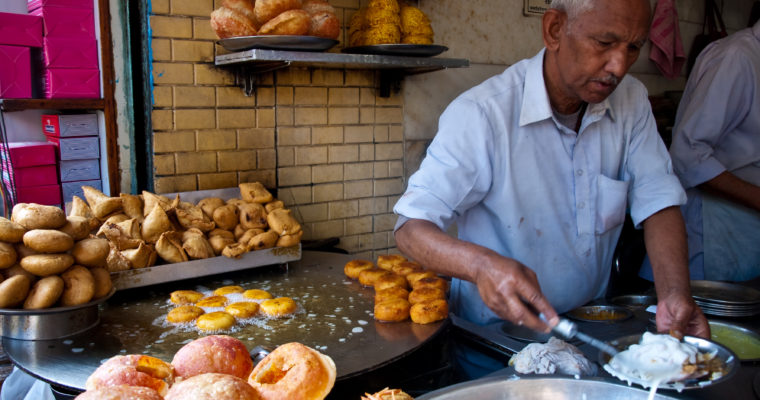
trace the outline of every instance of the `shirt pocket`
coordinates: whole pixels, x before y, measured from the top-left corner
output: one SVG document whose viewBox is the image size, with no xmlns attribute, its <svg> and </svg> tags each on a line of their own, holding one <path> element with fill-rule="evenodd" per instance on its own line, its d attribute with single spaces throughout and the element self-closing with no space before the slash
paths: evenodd
<svg viewBox="0 0 760 400">
<path fill-rule="evenodd" d="M 597 182 L 597 203 L 595 229 L 595 234 L 603 234 L 612 229 L 621 225 L 625 221 L 628 189 L 629 183 L 626 181 L 615 180 L 599 174 Z"/>
</svg>

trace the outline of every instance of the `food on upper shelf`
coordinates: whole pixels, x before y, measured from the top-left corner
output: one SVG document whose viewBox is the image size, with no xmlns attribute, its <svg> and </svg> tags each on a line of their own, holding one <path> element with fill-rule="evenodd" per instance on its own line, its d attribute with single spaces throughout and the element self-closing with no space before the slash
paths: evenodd
<svg viewBox="0 0 760 400">
<path fill-rule="evenodd" d="M 158 263 L 175 263 L 218 256 L 239 257 L 248 251 L 298 245 L 303 234 L 301 226 L 288 209 L 259 182 L 240 183 L 241 199 L 204 198 L 196 204 L 183 201 L 177 196 L 173 199 L 145 191 L 140 195 L 107 196 L 97 189 L 87 186 L 83 187 L 86 201 L 74 195 L 69 217 L 58 207 L 21 202 L 14 207 L 10 219 L 0 217 L 0 270 L 7 283 L 0 283 L 0 308 L 22 307 L 32 309 L 79 305 L 104 297 L 111 292 L 112 286 L 109 273 L 149 267 Z M 39 279 L 52 276 L 61 277 L 65 288 L 59 291 L 56 279 L 48 279 L 38 285 Z"/>
<path fill-rule="evenodd" d="M 325 0 L 224 0 L 220 8 L 212 11 L 210 23 L 212 28 L 220 39 L 245 36 L 266 35 L 286 35 L 301 36 L 305 35 L 331 39 L 336 39 L 340 33 L 340 24 L 333 7 Z"/>
<path fill-rule="evenodd" d="M 234 285 L 218 288 L 212 291 L 178 290 L 171 293 L 169 301 L 176 306 L 167 313 L 166 320 L 170 325 L 179 325 L 183 328 L 200 330 L 206 332 L 215 332 L 226 331 L 236 326 L 254 324 L 266 319 L 278 319 L 290 317 L 298 311 L 298 305 L 294 300 L 288 297 L 273 298 L 272 294 L 260 289 L 250 289 L 246 290 L 239 286 Z"/>
<path fill-rule="evenodd" d="M 575 346 L 555 337 L 550 337 L 547 343 L 532 343 L 528 345 L 519 352 L 511 357 L 509 361 L 509 366 L 513 366 L 517 372 L 527 374 L 551 374 L 558 373 L 576 376 L 592 376 L 596 375 L 596 367 Z"/>
<path fill-rule="evenodd" d="M 398 0 L 370 0 L 369 4 L 356 12 L 350 20 L 348 35 L 348 42 L 350 47 L 386 44 L 434 44 L 434 33 L 429 19 L 419 8 L 406 4 L 399 5 Z"/>
<path fill-rule="evenodd" d="M 322 400 L 331 392 L 336 376 L 336 366 L 330 357 L 301 343 L 293 342 L 280 345 L 254 367 L 248 351 L 242 341 L 231 336 L 211 335 L 194 340 L 179 349 L 170 363 L 148 355 L 120 355 L 112 357 L 96 368 L 86 381 L 86 391 L 78 396 L 75 400 L 104 399 L 119 399 L 152 400 L 158 399 L 229 400 L 266 400 L 289 399 Z M 396 400 L 411 400 L 396 393 Z M 386 400 L 391 397 L 381 397 Z"/>
<path fill-rule="evenodd" d="M 417 262 L 410 261 L 400 254 L 378 255 L 377 266 L 369 260 L 356 259 L 348 261 L 344 267 L 344 273 L 349 279 L 358 280 L 361 285 L 374 288 L 375 292 L 374 303 L 374 319 L 383 322 L 399 322 L 411 319 L 414 323 L 427 324 L 439 321 L 447 318 L 449 311 L 446 296 L 448 285 L 446 280 L 437 276 L 434 272 L 426 270 Z"/>
</svg>

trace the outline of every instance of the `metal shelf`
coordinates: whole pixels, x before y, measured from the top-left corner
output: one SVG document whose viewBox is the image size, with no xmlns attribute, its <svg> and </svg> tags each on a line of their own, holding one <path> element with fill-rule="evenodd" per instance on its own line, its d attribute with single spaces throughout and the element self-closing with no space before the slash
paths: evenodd
<svg viewBox="0 0 760 400">
<path fill-rule="evenodd" d="M 469 60 L 463 59 L 432 57 L 418 57 L 337 53 L 327 52 L 311 52 L 252 49 L 244 51 L 215 56 L 215 65 L 222 67 L 234 67 L 236 78 L 248 96 L 254 92 L 257 77 L 261 74 L 292 66 L 306 66 L 326 68 L 353 69 L 375 69 L 380 71 L 380 95 L 386 97 L 390 95 L 391 87 L 395 86 L 404 76 L 440 70 L 450 68 L 461 68 L 469 66 Z"/>
</svg>

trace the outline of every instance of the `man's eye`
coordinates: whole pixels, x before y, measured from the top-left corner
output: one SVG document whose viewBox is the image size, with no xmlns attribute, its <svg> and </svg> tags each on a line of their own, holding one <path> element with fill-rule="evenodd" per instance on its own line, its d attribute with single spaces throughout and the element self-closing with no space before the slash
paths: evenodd
<svg viewBox="0 0 760 400">
<path fill-rule="evenodd" d="M 599 46 L 606 47 L 610 46 L 612 43 L 612 42 L 600 40 L 596 40 L 596 41 Z"/>
</svg>

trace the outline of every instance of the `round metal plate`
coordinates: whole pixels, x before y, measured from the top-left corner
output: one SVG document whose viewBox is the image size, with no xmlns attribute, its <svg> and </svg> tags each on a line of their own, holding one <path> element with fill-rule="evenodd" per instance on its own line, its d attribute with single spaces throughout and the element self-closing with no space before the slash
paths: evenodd
<svg viewBox="0 0 760 400">
<path fill-rule="evenodd" d="M 656 296 L 644 295 L 621 295 L 611 299 L 611 302 L 616 305 L 630 308 L 635 309 L 642 309 L 647 307 L 651 305 L 657 305 L 657 300 Z"/>
<path fill-rule="evenodd" d="M 229 51 L 240 51 L 252 49 L 285 50 L 298 51 L 326 51 L 340 42 L 337 40 L 311 36 L 281 35 L 261 35 L 259 36 L 249 36 L 225 38 L 218 41 L 219 44 Z"/>
<path fill-rule="evenodd" d="M 725 305 L 738 305 L 753 306 L 760 305 L 760 291 L 749 287 L 717 281 L 703 281 L 697 280 L 691 282 L 691 286 L 692 296 L 696 299 L 704 302 Z"/>
<path fill-rule="evenodd" d="M 683 341 L 692 345 L 696 346 L 701 353 L 710 353 L 715 352 L 716 356 L 723 364 L 724 368 L 724 372 L 722 376 L 716 379 L 711 380 L 707 377 L 696 379 L 692 379 L 679 382 L 663 383 L 659 385 L 659 389 L 677 390 L 702 388 L 722 382 L 727 380 L 735 374 L 739 367 L 739 361 L 732 351 L 722 345 L 712 341 L 701 338 L 689 336 L 684 336 Z M 636 334 L 623 337 L 609 342 L 610 345 L 622 351 L 626 349 L 633 344 L 639 343 L 642 334 Z M 599 351 L 597 359 L 600 365 L 605 366 L 609 361 L 611 357 L 607 354 Z M 646 382 L 639 381 L 631 378 L 631 382 L 647 387 Z"/>
<path fill-rule="evenodd" d="M 760 334 L 738 325 L 721 321 L 709 321 L 712 336 L 712 340 L 728 348 L 734 352 L 741 361 L 754 362 L 760 361 Z"/>
<path fill-rule="evenodd" d="M 356 54 L 371 54 L 376 55 L 399 56 L 428 57 L 434 56 L 442 53 L 448 50 L 446 46 L 431 44 L 432 45 L 402 44 L 380 44 L 376 45 L 356 46 L 342 49 L 342 52 Z"/>
</svg>

